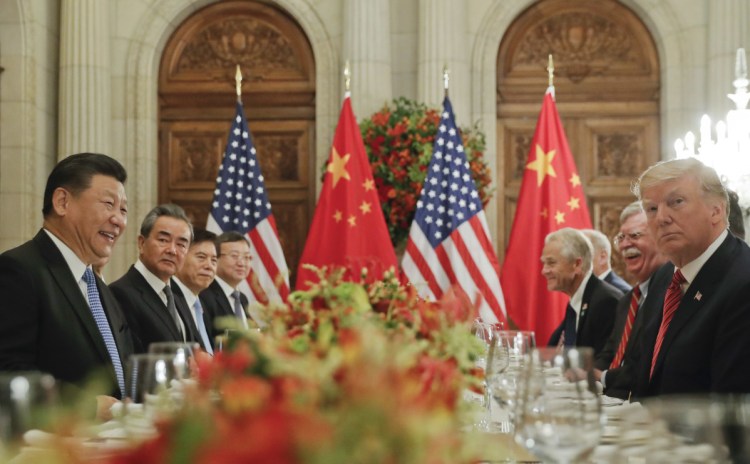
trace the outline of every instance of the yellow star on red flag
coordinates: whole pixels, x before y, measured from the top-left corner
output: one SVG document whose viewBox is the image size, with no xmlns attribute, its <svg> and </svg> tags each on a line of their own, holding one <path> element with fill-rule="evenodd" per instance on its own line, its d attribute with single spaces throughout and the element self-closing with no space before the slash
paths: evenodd
<svg viewBox="0 0 750 464">
<path fill-rule="evenodd" d="M 371 212 L 371 205 L 369 202 L 363 201 L 359 208 L 362 212 L 362 214 L 365 214 Z"/>
<path fill-rule="evenodd" d="M 576 197 L 571 197 L 567 204 L 571 210 L 574 210 L 580 208 L 580 199 Z"/>
<path fill-rule="evenodd" d="M 352 215 L 351 214 L 348 218 L 348 222 L 351 227 L 357 226 L 356 225 L 356 216 Z"/>
<path fill-rule="evenodd" d="M 342 212 L 337 210 L 334 214 L 333 217 L 334 219 L 337 223 L 341 221 L 342 219 Z"/>
<path fill-rule="evenodd" d="M 367 179 L 363 184 L 365 191 L 373 190 L 374 188 L 374 181 L 371 179 Z"/>
<path fill-rule="evenodd" d="M 561 224 L 561 223 L 565 222 L 565 213 L 561 212 L 562 211 L 557 211 L 555 215 L 555 220 L 557 224 Z"/>
<path fill-rule="evenodd" d="M 347 180 L 351 180 L 349 173 L 346 169 L 346 165 L 350 158 L 351 154 L 345 154 L 342 158 L 334 146 L 332 149 L 332 155 L 331 160 L 326 171 L 333 174 L 333 188 L 335 188 L 340 179 L 343 178 Z"/>
<path fill-rule="evenodd" d="M 581 185 L 580 178 L 577 173 L 573 173 L 569 181 L 570 181 L 572 186 L 575 187 L 579 186 Z"/>
<path fill-rule="evenodd" d="M 549 152 L 545 153 L 541 146 L 537 144 L 536 149 L 536 159 L 533 161 L 527 164 L 526 168 L 537 172 L 537 186 L 541 186 L 545 176 L 556 177 L 556 173 L 552 164 L 554 158 L 556 153 L 555 149 L 550 150 Z"/>
</svg>

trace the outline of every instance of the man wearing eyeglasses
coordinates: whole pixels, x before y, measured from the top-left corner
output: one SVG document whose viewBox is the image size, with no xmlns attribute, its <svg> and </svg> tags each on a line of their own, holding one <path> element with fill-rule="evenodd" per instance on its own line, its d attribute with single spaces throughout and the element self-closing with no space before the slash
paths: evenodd
<svg viewBox="0 0 750 464">
<path fill-rule="evenodd" d="M 652 276 L 667 260 L 658 250 L 654 240 L 647 228 L 647 220 L 639 202 L 635 201 L 625 207 L 621 213 L 619 233 L 613 238 L 615 246 L 622 256 L 628 273 L 637 279 L 637 285 L 619 300 L 616 310 L 616 317 L 613 330 L 604 348 L 596 358 L 596 376 L 604 386 L 606 395 L 623 399 L 627 399 L 632 389 L 633 374 L 632 370 L 636 357 L 635 351 L 640 349 L 643 330 L 646 320 L 653 316 L 654 311 L 649 312 L 646 308 L 653 305 L 648 290 L 653 280 Z M 649 300 L 649 306 L 644 303 Z"/>
<path fill-rule="evenodd" d="M 230 231 L 217 236 L 216 245 L 218 252 L 218 259 L 216 273 L 216 277 L 209 287 L 199 295 L 206 301 L 207 309 L 214 321 L 213 328 L 213 336 L 221 335 L 222 331 L 215 324 L 216 318 L 230 316 L 237 318 L 240 326 L 244 328 L 248 328 L 247 314 L 249 301 L 247 296 L 241 289 L 251 270 L 251 262 L 252 258 L 250 242 L 246 236 L 238 232 Z"/>
</svg>

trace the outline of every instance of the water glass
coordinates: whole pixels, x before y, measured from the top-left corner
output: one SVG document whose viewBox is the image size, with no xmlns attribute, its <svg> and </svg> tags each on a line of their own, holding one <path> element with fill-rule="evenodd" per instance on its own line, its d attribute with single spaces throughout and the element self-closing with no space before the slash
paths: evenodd
<svg viewBox="0 0 750 464">
<path fill-rule="evenodd" d="M 528 356 L 520 374 L 516 398 L 515 417 L 515 437 L 517 442 L 545 461 L 564 463 L 577 462 L 589 454 L 599 442 L 603 427 L 603 420 L 600 398 L 597 390 L 593 371 L 594 355 L 592 349 L 581 347 L 562 349 L 546 347 L 532 350 Z"/>
<path fill-rule="evenodd" d="M 44 427 L 54 412 L 55 407 L 59 405 L 58 391 L 55 379 L 51 375 L 39 372 L 32 371 L 30 372 L 6 372 L 0 373 L 0 442 L 9 443 L 18 439 L 27 430 Z"/>
</svg>

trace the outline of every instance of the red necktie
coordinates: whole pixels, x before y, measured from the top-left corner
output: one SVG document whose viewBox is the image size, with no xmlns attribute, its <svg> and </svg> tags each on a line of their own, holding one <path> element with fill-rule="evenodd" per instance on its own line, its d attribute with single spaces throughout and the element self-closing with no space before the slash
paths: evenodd
<svg viewBox="0 0 750 464">
<path fill-rule="evenodd" d="M 633 289 L 628 314 L 621 338 L 615 357 L 609 367 L 611 369 L 619 367 L 622 363 L 626 347 L 631 333 L 635 318 L 639 308 L 639 302 L 641 295 L 640 287 L 637 284 Z"/>
<path fill-rule="evenodd" d="M 686 280 L 678 268 L 674 274 L 671 282 L 666 292 L 663 310 L 663 318 L 658 332 L 653 354 L 650 374 L 650 378 L 652 377 L 657 358 L 669 325 L 678 307 L 683 295 L 681 286 Z"/>
</svg>

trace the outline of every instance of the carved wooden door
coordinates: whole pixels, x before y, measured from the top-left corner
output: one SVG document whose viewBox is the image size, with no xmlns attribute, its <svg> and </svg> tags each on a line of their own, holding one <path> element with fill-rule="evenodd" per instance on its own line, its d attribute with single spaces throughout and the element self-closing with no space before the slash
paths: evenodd
<svg viewBox="0 0 750 464">
<path fill-rule="evenodd" d="M 497 129 L 498 183 L 501 187 L 498 218 L 501 243 L 507 245 L 522 177 L 547 81 L 548 53 L 554 55 L 556 103 L 582 182 L 594 226 L 612 238 L 619 228 L 619 214 L 623 207 L 635 199 L 630 191 L 631 182 L 648 166 L 659 160 L 659 67 L 656 49 L 647 28 L 633 12 L 615 0 L 542 0 L 523 12 L 511 25 L 501 43 L 498 55 Z M 618 253 L 613 253 L 613 265 L 619 272 L 623 269 Z"/>
<path fill-rule="evenodd" d="M 315 91 L 314 61 L 310 45 L 300 26 L 282 11 L 260 2 L 235 1 L 217 3 L 196 12 L 182 23 L 169 39 L 161 60 L 159 87 L 159 202 L 173 202 L 184 207 L 196 227 L 205 227 L 217 175 L 235 109 L 235 68 L 239 63 L 244 77 L 243 102 L 289 268 L 294 273 L 305 241 L 315 201 L 314 163 Z"/>
</svg>

